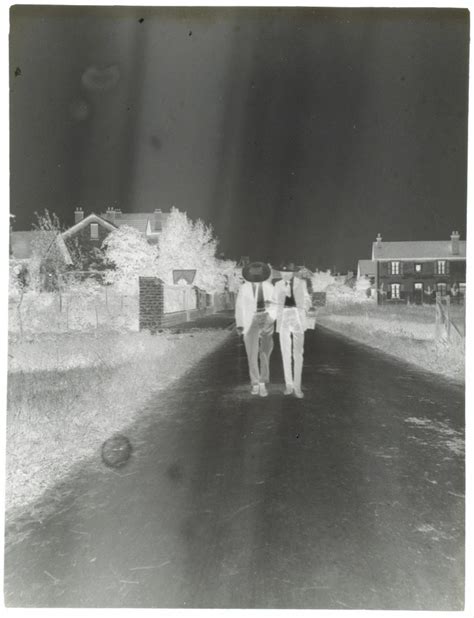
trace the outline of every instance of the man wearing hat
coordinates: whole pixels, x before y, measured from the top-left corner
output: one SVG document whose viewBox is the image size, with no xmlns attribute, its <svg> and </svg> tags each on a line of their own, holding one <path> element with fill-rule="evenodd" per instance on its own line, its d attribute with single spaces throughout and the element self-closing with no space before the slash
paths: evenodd
<svg viewBox="0 0 474 618">
<path fill-rule="evenodd" d="M 269 280 L 271 276 L 271 268 L 263 262 L 254 262 L 245 266 L 242 271 L 242 275 L 245 280 L 238 292 L 235 309 L 235 316 L 237 331 L 243 335 L 248 361 L 252 395 L 268 396 L 266 385 L 270 378 L 269 365 L 271 353 L 273 349 L 273 342 L 274 324 L 276 316 L 275 308 L 272 302 L 274 291 L 274 286 Z"/>
<path fill-rule="evenodd" d="M 297 398 L 304 398 L 301 386 L 302 378 L 304 343 L 304 334 L 308 326 L 306 316 L 306 312 L 310 309 L 312 304 L 305 279 L 293 276 L 297 270 L 293 263 L 288 263 L 281 266 L 280 271 L 282 279 L 275 284 L 274 298 L 276 305 L 276 329 L 279 334 L 286 388 L 283 394 L 290 395 L 294 393 Z M 292 369 L 292 358 L 294 362 L 294 373 Z"/>
</svg>

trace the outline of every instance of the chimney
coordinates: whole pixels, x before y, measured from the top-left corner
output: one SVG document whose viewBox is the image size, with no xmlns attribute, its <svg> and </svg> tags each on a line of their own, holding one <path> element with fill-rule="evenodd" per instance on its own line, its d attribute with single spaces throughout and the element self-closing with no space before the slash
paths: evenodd
<svg viewBox="0 0 474 618">
<path fill-rule="evenodd" d="M 452 255 L 459 255 L 459 242 L 460 236 L 458 231 L 453 231 L 451 235 L 451 251 Z"/>
<path fill-rule="evenodd" d="M 76 224 L 83 220 L 84 216 L 84 213 L 82 207 L 76 207 L 74 214 L 75 218 L 75 224 Z"/>
<path fill-rule="evenodd" d="M 115 211 L 113 207 L 108 207 L 106 213 L 106 219 L 111 222 L 114 223 L 115 219 Z"/>
<path fill-rule="evenodd" d="M 382 238 L 379 232 L 376 238 L 377 247 L 379 248 L 380 247 L 382 242 Z"/>
</svg>

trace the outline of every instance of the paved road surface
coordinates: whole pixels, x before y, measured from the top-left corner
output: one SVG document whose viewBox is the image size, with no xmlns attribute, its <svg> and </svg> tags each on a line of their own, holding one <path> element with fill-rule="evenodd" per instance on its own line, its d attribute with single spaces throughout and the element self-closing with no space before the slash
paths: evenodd
<svg viewBox="0 0 474 618">
<path fill-rule="evenodd" d="M 454 610 L 463 608 L 464 546 L 464 464 L 462 445 L 464 430 L 464 390 L 319 328 L 307 336 L 304 376 L 305 400 L 282 396 L 283 379 L 278 345 L 272 357 L 273 385 L 268 399 L 251 397 L 248 391 L 246 359 L 242 342 L 235 335 L 176 385 L 150 401 L 139 420 L 127 433 L 135 449 L 127 466 L 118 472 L 101 465 L 99 457 L 80 466 L 65 484 L 43 498 L 58 501 L 55 516 L 25 525 L 29 536 L 6 548 L 5 597 L 7 606 L 290 608 Z"/>
</svg>

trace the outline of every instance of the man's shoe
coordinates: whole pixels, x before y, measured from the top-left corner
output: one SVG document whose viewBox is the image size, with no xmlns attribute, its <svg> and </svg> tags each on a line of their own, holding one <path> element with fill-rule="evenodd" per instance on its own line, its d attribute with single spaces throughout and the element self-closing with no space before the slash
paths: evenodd
<svg viewBox="0 0 474 618">
<path fill-rule="evenodd" d="M 259 385 L 257 384 L 258 385 L 253 385 L 251 389 L 251 394 L 254 395 L 258 395 L 259 393 Z"/>
<path fill-rule="evenodd" d="M 296 397 L 300 399 L 304 398 L 304 393 L 299 389 L 300 390 L 295 389 L 294 393 Z"/>
<path fill-rule="evenodd" d="M 294 389 L 292 385 L 286 385 L 284 392 L 284 395 L 289 395 L 293 394 Z"/>
<path fill-rule="evenodd" d="M 268 396 L 268 392 L 264 383 L 260 383 L 259 386 L 259 394 L 261 397 L 265 397 Z"/>
</svg>

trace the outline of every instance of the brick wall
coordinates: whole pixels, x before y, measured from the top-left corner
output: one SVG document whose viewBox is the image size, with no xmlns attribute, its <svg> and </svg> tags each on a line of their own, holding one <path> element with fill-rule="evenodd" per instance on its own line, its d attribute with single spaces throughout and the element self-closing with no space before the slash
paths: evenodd
<svg viewBox="0 0 474 618">
<path fill-rule="evenodd" d="M 155 277 L 139 277 L 139 330 L 148 330 L 153 333 L 162 328 L 166 328 L 171 326 L 211 314 L 215 312 L 215 308 L 213 304 L 206 306 L 207 294 L 201 290 L 195 289 L 200 302 L 197 309 L 193 309 L 186 311 L 175 311 L 171 313 L 165 313 L 164 309 L 166 288 L 162 280 Z"/>
<path fill-rule="evenodd" d="M 87 225 L 81 229 L 71 236 L 66 239 L 66 245 L 70 246 L 73 239 L 77 239 L 81 247 L 87 250 L 94 248 L 92 247 L 101 248 L 102 243 L 109 234 L 110 230 L 99 224 L 98 229 L 98 239 L 91 239 L 91 226 Z"/>
<path fill-rule="evenodd" d="M 148 330 L 154 332 L 163 326 L 164 306 L 164 294 L 163 281 L 155 277 L 139 277 L 139 330 Z"/>
</svg>

